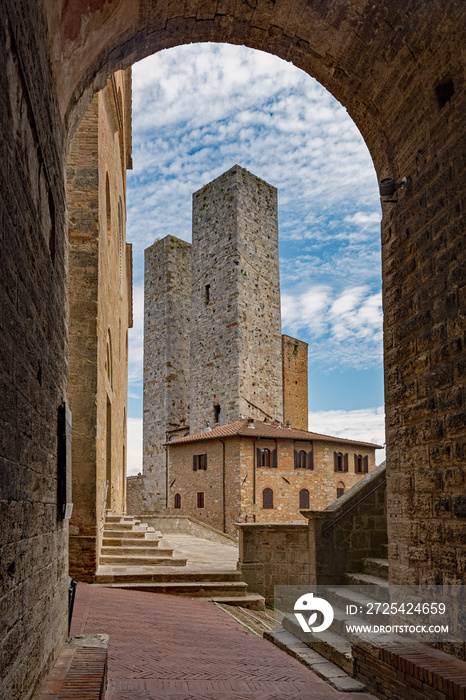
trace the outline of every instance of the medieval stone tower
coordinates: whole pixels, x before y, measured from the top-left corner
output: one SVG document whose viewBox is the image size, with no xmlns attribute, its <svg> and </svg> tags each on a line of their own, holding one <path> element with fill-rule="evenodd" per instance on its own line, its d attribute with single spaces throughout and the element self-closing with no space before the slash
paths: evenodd
<svg viewBox="0 0 466 700">
<path fill-rule="evenodd" d="M 208 426 L 231 423 L 243 416 L 283 421 L 280 300 L 278 253 L 277 189 L 236 165 L 228 171 L 193 195 L 193 233 L 190 408 L 190 433 L 196 433 Z"/>
<path fill-rule="evenodd" d="M 144 370 L 143 478 L 130 478 L 128 489 L 128 512 L 145 512 L 165 508 L 167 503 L 166 453 L 165 445 L 171 438 L 200 432 L 247 417 L 280 423 L 290 421 L 293 427 L 307 427 L 307 345 L 303 344 L 297 361 L 294 356 L 298 341 L 291 340 L 294 354 L 286 351 L 287 362 L 282 363 L 282 348 L 278 254 L 277 195 L 276 188 L 236 165 L 193 195 L 193 245 L 170 236 L 156 242 L 145 251 Z M 290 407 L 290 416 L 283 414 L 284 397 Z"/>
<path fill-rule="evenodd" d="M 164 506 L 166 493 L 165 468 L 166 464 L 164 444 L 168 440 L 167 430 L 189 422 L 189 375 L 191 288 L 191 245 L 172 236 L 161 239 L 145 250 L 144 341 L 143 458 L 144 484 L 144 509 L 150 510 Z"/>
</svg>

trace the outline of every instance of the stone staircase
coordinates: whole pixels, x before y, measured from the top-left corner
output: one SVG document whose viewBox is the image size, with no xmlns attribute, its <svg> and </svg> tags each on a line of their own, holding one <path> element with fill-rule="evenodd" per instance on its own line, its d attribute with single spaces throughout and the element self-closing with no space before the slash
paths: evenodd
<svg viewBox="0 0 466 700">
<path fill-rule="evenodd" d="M 94 585 L 105 587 L 128 588 L 150 592 L 193 597 L 203 597 L 215 602 L 261 610 L 265 609 L 265 601 L 262 596 L 248 592 L 248 587 L 237 570 L 228 571 L 215 569 L 215 564 L 209 567 L 187 566 L 187 558 L 176 553 L 160 532 L 131 516 L 118 516 L 108 512 L 105 521 L 99 565 Z"/>
<path fill-rule="evenodd" d="M 388 560 L 381 558 L 368 558 L 363 560 L 362 572 L 345 574 L 345 583 L 349 588 L 342 586 L 325 588 L 330 594 L 327 599 L 332 604 L 334 611 L 334 619 L 331 632 L 327 630 L 320 633 L 307 633 L 302 630 L 294 615 L 286 615 L 282 621 L 283 628 L 317 652 L 352 676 L 354 671 L 354 661 L 351 649 L 351 635 L 346 632 L 346 624 L 357 625 L 368 625 L 368 617 L 362 618 L 357 615 L 350 615 L 347 611 L 347 606 L 351 605 L 360 608 L 370 602 L 375 604 L 389 601 L 388 578 Z M 371 624 L 384 624 L 387 620 L 386 616 L 371 615 Z"/>
<path fill-rule="evenodd" d="M 163 541 L 161 533 L 130 516 L 123 516 L 107 513 L 104 524 L 102 544 L 99 560 L 99 569 L 105 566 L 119 567 L 166 566 L 185 566 L 188 559 L 173 555 L 173 548 Z M 99 582 L 100 575 L 98 570 L 96 581 Z"/>
</svg>

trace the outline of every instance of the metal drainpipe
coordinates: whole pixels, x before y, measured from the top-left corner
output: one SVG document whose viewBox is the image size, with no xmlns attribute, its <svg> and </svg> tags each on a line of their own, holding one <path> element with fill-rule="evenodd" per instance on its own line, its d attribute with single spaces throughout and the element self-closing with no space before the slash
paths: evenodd
<svg viewBox="0 0 466 700">
<path fill-rule="evenodd" d="M 166 456 L 166 509 L 168 509 L 169 489 L 169 474 L 168 453 L 168 447 L 166 444 L 165 448 Z M 168 441 L 168 433 L 166 433 L 166 441 Z"/>
<path fill-rule="evenodd" d="M 223 503 L 223 532 L 226 533 L 226 489 L 225 468 L 226 470 L 225 463 L 225 441 L 220 438 L 219 439 L 223 446 Z"/>
<path fill-rule="evenodd" d="M 253 438 L 253 505 L 256 505 L 256 449 L 257 437 Z"/>
</svg>

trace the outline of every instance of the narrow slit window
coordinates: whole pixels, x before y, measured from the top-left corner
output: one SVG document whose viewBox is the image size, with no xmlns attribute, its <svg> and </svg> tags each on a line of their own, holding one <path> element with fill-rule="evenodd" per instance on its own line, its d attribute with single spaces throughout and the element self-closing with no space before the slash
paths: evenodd
<svg viewBox="0 0 466 700">
<path fill-rule="evenodd" d="M 174 499 L 174 508 L 177 509 L 181 508 L 181 495 L 178 493 L 176 493 Z"/>
<path fill-rule="evenodd" d="M 197 508 L 204 508 L 204 492 L 198 492 L 197 495 Z"/>
<path fill-rule="evenodd" d="M 205 302 L 207 305 L 210 301 L 210 284 L 206 284 L 208 285 L 205 285 Z"/>
</svg>

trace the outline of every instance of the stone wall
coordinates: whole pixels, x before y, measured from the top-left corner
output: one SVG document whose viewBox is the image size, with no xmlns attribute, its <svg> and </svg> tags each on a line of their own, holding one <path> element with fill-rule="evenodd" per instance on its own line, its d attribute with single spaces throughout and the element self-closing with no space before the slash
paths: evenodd
<svg viewBox="0 0 466 700">
<path fill-rule="evenodd" d="M 126 467 L 127 349 L 128 328 L 131 323 L 131 260 L 125 240 L 126 204 L 126 166 L 130 164 L 130 144 L 125 137 L 131 118 L 130 104 L 127 99 L 130 88 L 130 69 L 111 77 L 106 87 L 94 97 L 74 137 L 67 165 L 67 187 L 70 255 L 69 268 L 69 298 L 70 328 L 69 332 L 70 404 L 73 416 L 73 513 L 70 525 L 70 574 L 78 580 L 92 581 L 97 568 L 102 516 L 105 506 L 123 513 L 125 505 Z"/>
<path fill-rule="evenodd" d="M 191 340 L 191 367 L 197 370 L 191 373 L 190 404 L 190 425 L 192 434 L 215 424 L 223 425 L 249 415 L 263 420 L 267 416 L 281 421 L 283 417 L 279 276 L 278 267 L 277 197 L 275 188 L 238 166 L 234 167 L 193 195 L 193 242 Z M 220 414 L 214 414 L 216 405 Z"/>
<path fill-rule="evenodd" d="M 282 334 L 282 356 L 283 378 L 283 422 L 285 426 L 308 431 L 308 344 L 303 341 Z"/>
<path fill-rule="evenodd" d="M 386 469 L 383 463 L 345 494 L 323 511 L 303 511 L 303 515 L 309 519 L 310 583 L 322 585 L 339 585 L 345 583 L 344 576 L 345 572 L 357 572 L 361 570 L 362 560 L 369 557 L 386 559 L 387 535 L 386 488 Z"/>
<path fill-rule="evenodd" d="M 375 449 L 366 446 L 334 442 L 275 439 L 255 437 L 251 429 L 251 437 L 240 436 L 232 438 L 199 440 L 179 444 L 173 443 L 168 445 L 169 512 L 193 516 L 220 530 L 235 535 L 237 522 L 304 522 L 300 509 L 300 490 L 308 489 L 310 509 L 323 510 L 337 498 L 337 490 L 342 484 L 345 490 L 364 479 L 364 475 L 355 472 L 353 456 L 357 452 L 367 457 L 370 472 L 375 468 Z M 314 451 L 314 469 L 295 469 L 295 450 Z M 257 450 L 277 451 L 277 467 L 258 467 Z M 348 473 L 334 472 L 334 451 L 342 451 L 350 456 Z M 136 503 L 140 506 L 144 498 L 141 478 L 132 477 L 131 490 L 140 498 Z M 203 454 L 207 457 L 207 469 L 194 471 L 192 457 Z M 273 493 L 273 508 L 264 507 L 263 498 L 264 489 L 271 489 Z M 204 508 L 197 508 L 197 491 L 205 494 Z M 175 494 L 181 496 L 181 507 L 174 510 Z M 142 514 L 143 510 L 134 510 L 135 513 Z"/>
<path fill-rule="evenodd" d="M 306 524 L 260 523 L 242 523 L 238 525 L 239 531 L 239 557 L 238 568 L 241 572 L 243 580 L 248 584 L 248 590 L 264 596 L 267 604 L 273 604 L 274 596 L 274 586 L 290 585 L 305 585 L 309 583 L 310 577 L 310 563 L 308 537 L 308 528 Z"/>
<path fill-rule="evenodd" d="M 164 444 L 168 438 L 167 431 L 176 426 L 189 424 L 190 338 L 191 284 L 191 245 L 173 236 L 168 236 L 145 249 L 144 330 L 144 395 L 143 418 L 143 455 L 144 495 L 140 504 L 145 512 L 167 507 L 166 458 Z"/>
<path fill-rule="evenodd" d="M 65 200 L 62 131 L 54 83 L 54 75 L 47 51 L 47 30 L 38 2 L 15 3 L 8 0 L 0 6 L 0 60 L 3 67 L 0 79 L 0 315 L 0 508 L 1 528 L 0 565 L 0 696 L 9 700 L 28 700 L 54 663 L 67 632 L 68 522 L 62 520 L 62 502 L 57 501 L 57 476 L 63 474 L 64 462 L 57 445 L 58 408 L 67 398 L 67 289 L 66 270 L 68 259 L 65 231 Z"/>
</svg>

